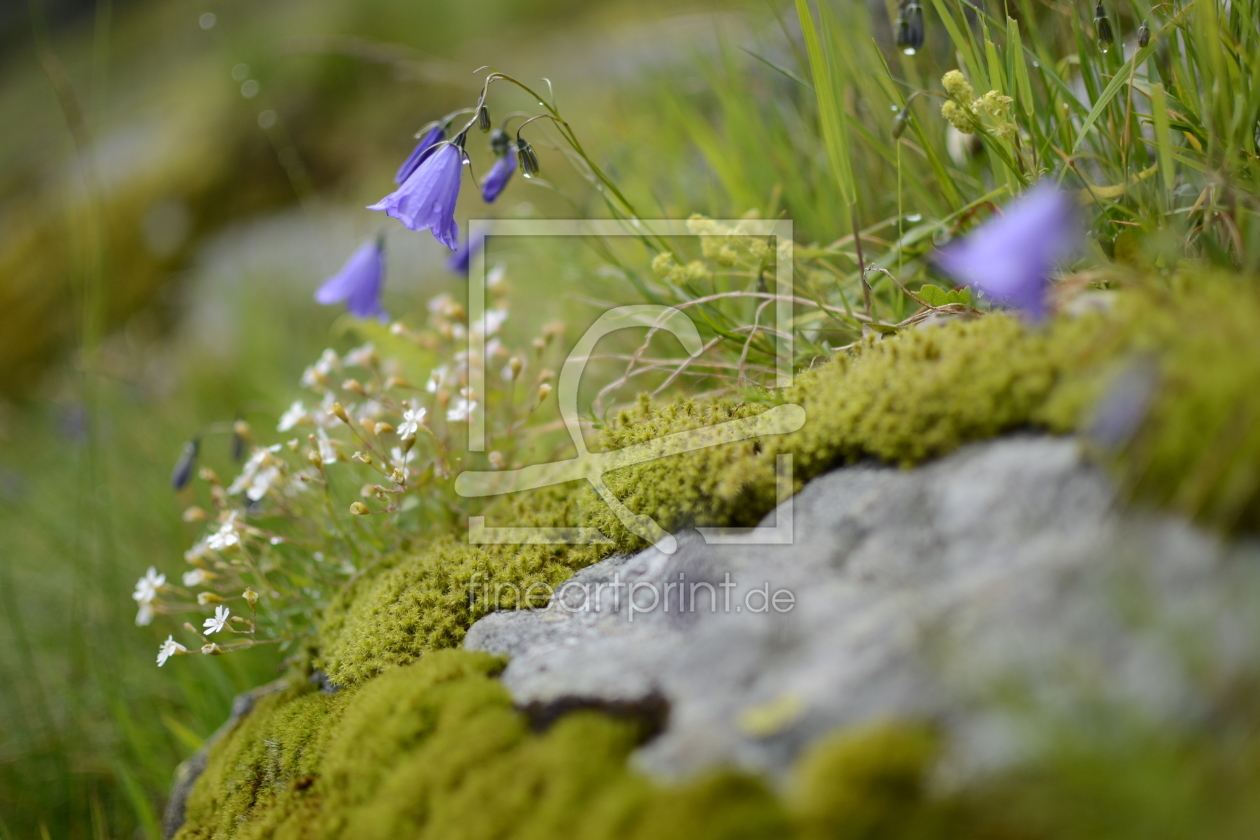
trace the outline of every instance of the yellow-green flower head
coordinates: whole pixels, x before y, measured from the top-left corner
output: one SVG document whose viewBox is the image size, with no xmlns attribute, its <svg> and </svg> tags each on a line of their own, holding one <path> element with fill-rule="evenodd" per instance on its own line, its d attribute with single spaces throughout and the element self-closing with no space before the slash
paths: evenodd
<svg viewBox="0 0 1260 840">
<path fill-rule="evenodd" d="M 974 90 L 963 74 L 958 69 L 947 72 L 942 79 L 942 84 L 947 94 L 963 106 L 969 105 L 974 99 Z"/>
</svg>

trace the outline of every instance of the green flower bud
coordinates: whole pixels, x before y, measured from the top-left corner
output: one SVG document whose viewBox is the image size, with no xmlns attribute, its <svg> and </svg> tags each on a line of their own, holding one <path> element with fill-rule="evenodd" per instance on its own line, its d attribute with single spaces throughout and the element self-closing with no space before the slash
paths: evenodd
<svg viewBox="0 0 1260 840">
<path fill-rule="evenodd" d="M 517 148 L 518 146 L 518 161 L 522 170 L 524 177 L 531 178 L 538 173 L 540 168 L 538 160 L 534 151 L 529 143 L 520 139 L 518 135 Z"/>
<path fill-rule="evenodd" d="M 1096 8 L 1094 22 L 1098 46 L 1101 52 L 1107 53 L 1114 44 L 1114 35 L 1108 18 L 1107 17 L 1103 4 L 1099 3 Z"/>
</svg>

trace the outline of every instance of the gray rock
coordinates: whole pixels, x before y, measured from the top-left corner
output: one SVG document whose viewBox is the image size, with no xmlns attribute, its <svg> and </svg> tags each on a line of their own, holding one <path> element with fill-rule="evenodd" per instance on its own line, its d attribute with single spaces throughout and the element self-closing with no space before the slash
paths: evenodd
<svg viewBox="0 0 1260 840">
<path fill-rule="evenodd" d="M 653 549 L 604 561 L 579 573 L 556 592 L 546 610 L 494 612 L 471 627 L 464 646 L 511 656 L 503 680 L 522 707 L 575 701 L 629 704 L 659 696 L 670 704 L 667 727 L 634 756 L 639 767 L 662 778 L 677 778 L 723 763 L 782 778 L 800 751 L 838 726 L 891 717 L 933 719 L 951 732 L 955 769 L 972 773 L 1016 760 L 1022 749 L 1013 705 L 1067 715 L 1092 698 L 1137 704 L 1147 713 L 1169 720 L 1206 713 L 1207 702 L 1188 667 L 1187 642 L 1219 668 L 1238 667 L 1256 652 L 1256 547 L 1227 547 L 1178 519 L 1118 507 L 1108 477 L 1085 461 L 1072 440 L 1025 435 L 975 445 L 915 470 L 855 465 L 812 480 L 793 500 L 795 542 L 789 545 L 707 545 L 696 532 L 684 532 L 672 557 Z M 762 609 L 765 596 L 781 592 L 778 604 Z"/>
</svg>

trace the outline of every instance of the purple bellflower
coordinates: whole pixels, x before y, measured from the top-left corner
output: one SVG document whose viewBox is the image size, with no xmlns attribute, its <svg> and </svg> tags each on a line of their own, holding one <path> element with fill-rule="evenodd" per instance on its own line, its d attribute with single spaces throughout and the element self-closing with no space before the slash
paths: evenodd
<svg viewBox="0 0 1260 840">
<path fill-rule="evenodd" d="M 363 245 L 351 256 L 338 273 L 328 279 L 315 294 L 315 299 L 319 304 L 330 305 L 345 302 L 349 312 L 360 318 L 376 318 L 384 323 L 388 317 L 381 304 L 385 263 L 382 239 L 376 239 Z"/>
<path fill-rule="evenodd" d="M 506 153 L 499 157 L 490 170 L 482 184 L 482 198 L 487 203 L 493 203 L 503 191 L 517 167 L 517 156 L 514 149 L 509 148 Z"/>
<path fill-rule="evenodd" d="M 483 247 L 485 237 L 484 233 L 478 233 L 467 238 L 460 246 L 456 253 L 452 255 L 447 264 L 449 269 L 455 273 L 466 276 L 469 271 L 471 254 Z"/>
<path fill-rule="evenodd" d="M 972 285 L 995 302 L 1015 307 L 1031 321 L 1040 321 L 1045 317 L 1049 275 L 1056 261 L 1070 255 L 1077 246 L 1080 233 L 1076 223 L 1074 206 L 1069 196 L 1048 183 L 1042 183 L 1007 205 L 1004 214 L 989 220 L 973 231 L 961 242 L 947 246 L 937 258 L 938 265 L 959 280 Z"/>
<path fill-rule="evenodd" d="M 399 220 L 407 228 L 415 231 L 430 230 L 437 240 L 453 250 L 458 248 L 459 229 L 454 217 L 455 207 L 459 192 L 463 165 L 463 150 L 455 143 L 445 143 L 433 151 L 408 177 L 399 188 L 367 209 L 384 211 L 390 216 Z"/>
<path fill-rule="evenodd" d="M 395 183 L 401 186 L 416 169 L 422 163 L 435 151 L 437 144 L 444 140 L 446 135 L 444 126 L 439 124 L 426 133 L 419 141 L 410 155 L 402 165 L 395 176 Z"/>
</svg>

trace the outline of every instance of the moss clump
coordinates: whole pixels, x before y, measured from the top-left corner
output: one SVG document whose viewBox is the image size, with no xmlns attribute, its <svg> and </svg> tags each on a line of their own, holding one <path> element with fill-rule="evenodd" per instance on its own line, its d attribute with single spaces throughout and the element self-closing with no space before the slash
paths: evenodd
<svg viewBox="0 0 1260 840">
<path fill-rule="evenodd" d="M 438 651 L 409 666 L 397 668 L 360 687 L 331 696 L 306 687 L 266 698 L 220 745 L 188 803 L 188 821 L 178 838 L 341 838 L 359 840 L 410 838 L 537 838 L 572 837 L 641 840 L 664 838 L 746 838 L 772 836 L 790 827 L 786 810 L 761 782 L 746 776 L 718 774 L 664 790 L 628 769 L 625 758 L 643 737 L 638 724 L 590 712 L 572 712 L 544 733 L 535 733 L 496 678 L 503 661 L 490 655 L 460 651 Z"/>
</svg>

